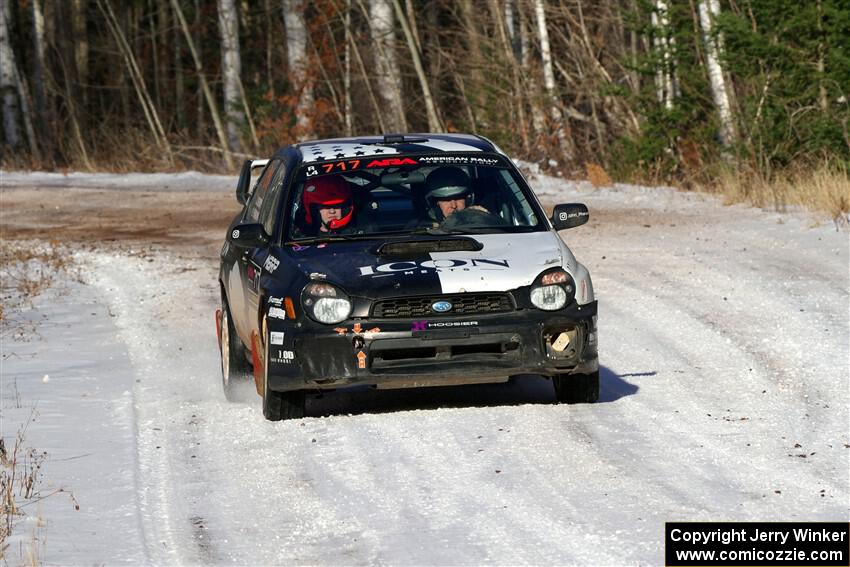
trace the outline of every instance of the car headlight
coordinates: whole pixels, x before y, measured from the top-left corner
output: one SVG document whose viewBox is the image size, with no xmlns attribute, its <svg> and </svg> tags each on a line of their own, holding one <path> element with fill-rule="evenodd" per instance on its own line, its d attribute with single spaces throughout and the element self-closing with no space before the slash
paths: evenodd
<svg viewBox="0 0 850 567">
<path fill-rule="evenodd" d="M 352 305 L 348 295 L 337 287 L 324 282 L 313 282 L 306 285 L 302 293 L 302 303 L 306 312 L 312 319 L 324 324 L 336 324 L 348 318 L 350 314 Z"/>
<path fill-rule="evenodd" d="M 533 286 L 530 293 L 530 300 L 533 305 L 541 310 L 552 311 L 563 308 L 574 295 L 575 290 L 575 286 L 573 281 L 569 274 L 562 270 L 558 269 L 543 274 Z"/>
</svg>

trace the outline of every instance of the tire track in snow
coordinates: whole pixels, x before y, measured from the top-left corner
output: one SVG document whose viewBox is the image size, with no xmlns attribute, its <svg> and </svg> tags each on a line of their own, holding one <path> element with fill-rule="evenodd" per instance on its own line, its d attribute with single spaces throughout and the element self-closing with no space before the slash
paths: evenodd
<svg viewBox="0 0 850 567">
<path fill-rule="evenodd" d="M 748 474 L 755 463 L 743 461 L 739 455 L 742 449 L 717 441 L 730 434 L 735 438 L 748 434 L 755 445 L 763 444 L 765 438 L 774 438 L 772 452 L 784 456 L 793 441 L 789 441 L 783 448 L 779 443 L 780 434 L 774 430 L 783 423 L 781 418 L 777 421 L 773 404 L 764 407 L 765 397 L 757 393 L 764 389 L 775 389 L 776 384 L 770 380 L 771 372 L 760 364 L 757 356 L 748 355 L 745 348 L 724 346 L 726 337 L 724 331 L 703 322 L 688 313 L 686 301 L 672 316 L 676 325 L 669 325 L 669 320 L 658 320 L 657 300 L 642 287 L 622 285 L 619 293 L 626 291 L 622 304 L 630 307 L 618 311 L 617 306 L 609 306 L 609 322 L 637 320 L 628 327 L 649 329 L 649 333 L 629 334 L 617 339 L 618 329 L 613 329 L 607 340 L 613 343 L 631 341 L 631 346 L 647 346 L 631 349 L 628 359 L 631 365 L 642 359 L 651 364 L 654 352 L 663 352 L 665 359 L 653 381 L 662 379 L 678 366 L 686 368 L 697 367 L 693 375 L 704 383 L 690 396 L 679 396 L 679 391 L 669 391 L 678 384 L 669 380 L 661 391 L 648 384 L 641 397 L 654 411 L 673 394 L 668 406 L 682 408 L 678 419 L 689 419 L 690 423 L 683 427 L 698 446 L 709 447 L 717 456 L 714 465 L 719 474 L 727 477 L 725 484 L 763 484 L 763 476 L 774 477 L 780 484 L 792 487 L 799 483 L 800 464 L 789 463 L 790 471 L 775 471 L 775 460 L 762 463 L 761 470 Z M 731 406 L 747 412 L 752 419 L 742 422 L 693 423 L 695 417 L 711 413 L 716 417 L 730 406 L 729 395 L 732 391 L 739 394 Z M 811 498 L 816 499 L 817 493 L 813 486 L 821 487 L 828 483 L 840 494 L 840 483 L 831 483 L 828 478 L 808 480 Z M 760 385 L 741 388 L 735 369 L 753 368 L 754 372 L 745 376 L 745 380 L 757 380 Z M 704 469 L 699 458 L 687 478 L 699 478 L 698 471 Z M 699 344 L 682 342 L 681 336 L 702 337 Z M 797 403 L 798 421 L 805 416 L 805 407 Z M 706 353 L 717 351 L 716 361 L 706 360 Z M 791 407 L 786 402 L 779 406 L 786 414 Z M 606 344 L 606 329 L 602 328 L 602 344 Z M 781 393 L 771 395 L 768 399 L 783 397 Z M 660 410 L 669 415 L 669 410 L 661 406 Z M 753 454 L 761 455 L 764 446 Z M 664 478 L 660 475 L 648 475 L 652 478 Z M 685 489 L 694 492 L 692 484 Z M 840 462 L 843 455 L 835 453 Z M 718 356 L 726 350 L 725 358 Z"/>
<path fill-rule="evenodd" d="M 163 396 L 181 401 L 186 399 L 185 389 L 188 377 L 161 355 L 173 351 L 173 346 L 165 342 L 170 336 L 163 305 L 157 306 L 157 297 L 170 304 L 170 298 L 163 298 L 162 274 L 166 273 L 158 261 L 155 266 L 135 258 L 106 253 L 86 253 L 79 256 L 92 268 L 93 280 L 100 287 L 117 316 L 116 321 L 138 377 L 134 393 L 134 403 L 137 420 L 137 445 L 139 468 L 137 491 L 144 519 L 145 532 L 149 550 L 156 563 L 196 563 L 214 561 L 216 554 L 209 542 L 215 540 L 210 536 L 204 543 L 197 540 L 197 515 L 191 511 L 191 499 L 182 498 L 186 494 L 174 489 L 184 481 L 174 472 L 186 468 L 185 455 L 180 449 L 187 430 L 180 431 L 176 419 L 185 414 L 181 411 L 176 417 L 170 404 L 161 404 Z M 192 434 L 188 433 L 189 443 L 196 443 Z M 182 403 L 179 410 L 192 410 Z"/>
</svg>

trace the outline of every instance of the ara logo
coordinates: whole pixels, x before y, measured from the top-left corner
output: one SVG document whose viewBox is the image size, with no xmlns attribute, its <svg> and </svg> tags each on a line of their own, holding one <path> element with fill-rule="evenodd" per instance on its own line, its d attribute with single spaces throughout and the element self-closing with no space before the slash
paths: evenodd
<svg viewBox="0 0 850 567">
<path fill-rule="evenodd" d="M 374 160 L 367 164 L 367 168 L 380 167 L 400 166 L 405 165 L 416 165 L 419 163 L 415 160 L 410 158 L 386 158 L 388 159 Z"/>
<path fill-rule="evenodd" d="M 433 303 L 431 307 L 433 311 L 440 313 L 445 313 L 451 310 L 453 307 L 452 303 L 445 301 L 440 301 Z"/>
<path fill-rule="evenodd" d="M 388 263 L 375 266 L 366 266 L 358 267 L 362 276 L 378 277 L 395 273 L 400 273 L 406 275 L 412 275 L 416 271 L 421 271 L 421 273 L 459 270 L 463 271 L 480 270 L 501 270 L 511 268 L 507 259 L 494 259 L 474 258 L 472 259 L 443 259 L 420 261 L 401 261 Z"/>
</svg>

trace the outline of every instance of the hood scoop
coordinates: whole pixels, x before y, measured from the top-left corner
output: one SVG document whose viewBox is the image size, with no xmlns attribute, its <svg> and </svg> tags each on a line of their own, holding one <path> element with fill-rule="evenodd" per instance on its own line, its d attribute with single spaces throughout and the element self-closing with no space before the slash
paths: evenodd
<svg viewBox="0 0 850 567">
<path fill-rule="evenodd" d="M 376 249 L 376 254 L 382 256 L 410 256 L 420 254 L 426 254 L 434 252 L 479 251 L 484 247 L 482 243 L 474 239 L 466 237 L 456 238 L 420 239 L 413 240 L 395 241 L 382 244 Z"/>
</svg>

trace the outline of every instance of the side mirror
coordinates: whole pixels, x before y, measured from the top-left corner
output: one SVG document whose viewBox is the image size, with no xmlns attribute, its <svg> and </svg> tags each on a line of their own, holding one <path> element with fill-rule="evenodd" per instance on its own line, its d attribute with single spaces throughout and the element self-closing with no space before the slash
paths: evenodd
<svg viewBox="0 0 850 567">
<path fill-rule="evenodd" d="M 237 201 L 243 205 L 247 202 L 250 187 L 252 164 L 252 160 L 245 160 L 243 163 L 237 184 L 236 195 Z"/>
<path fill-rule="evenodd" d="M 242 248 L 250 248 L 261 247 L 267 245 L 269 241 L 269 237 L 264 230 L 263 225 L 256 223 L 247 223 L 237 225 L 231 229 L 227 237 L 228 242 L 237 247 Z"/>
<path fill-rule="evenodd" d="M 578 202 L 573 204 L 559 204 L 555 206 L 552 218 L 552 223 L 555 230 L 561 230 L 575 227 L 586 223 L 589 219 L 589 214 L 587 206 Z"/>
</svg>

